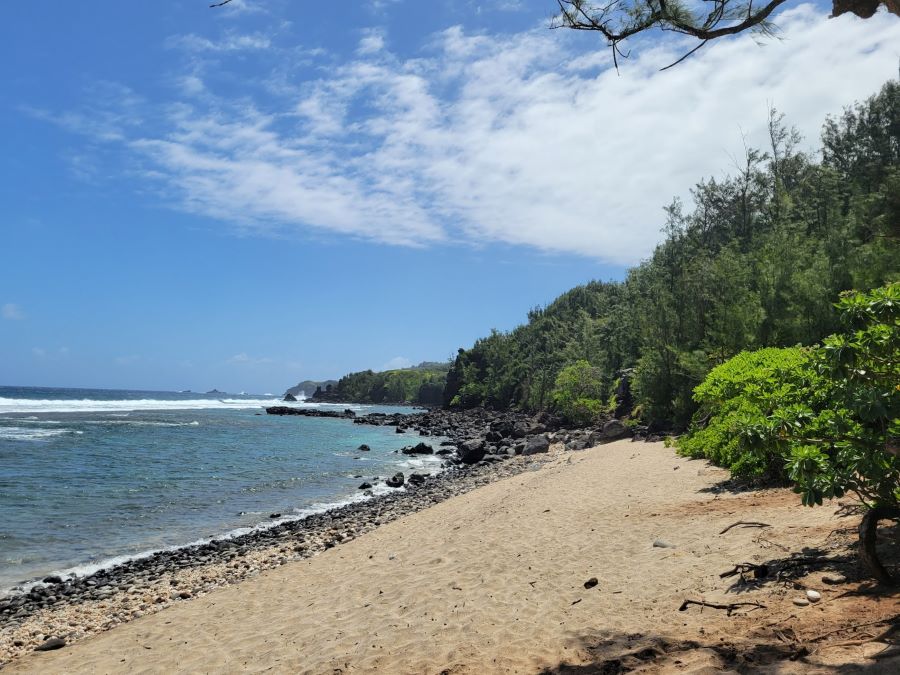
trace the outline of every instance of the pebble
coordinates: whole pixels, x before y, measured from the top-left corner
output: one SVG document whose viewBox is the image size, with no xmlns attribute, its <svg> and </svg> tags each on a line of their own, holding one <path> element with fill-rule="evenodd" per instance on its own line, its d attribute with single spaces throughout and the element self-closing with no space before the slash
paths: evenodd
<svg viewBox="0 0 900 675">
<path fill-rule="evenodd" d="M 819 602 L 822 598 L 821 594 L 814 590 L 806 590 L 806 596 L 809 601 L 813 603 Z"/>
<path fill-rule="evenodd" d="M 803 597 L 798 597 L 793 600 L 793 603 L 797 606 L 804 607 L 802 606 L 807 606 L 811 603 L 810 602 L 807 598 Z"/>
<path fill-rule="evenodd" d="M 664 548 L 676 548 L 675 545 L 665 541 L 661 539 L 656 539 L 653 543 L 653 547 Z"/>
<path fill-rule="evenodd" d="M 833 585 L 842 584 L 847 582 L 847 577 L 843 575 L 839 574 L 826 574 L 822 579 L 823 583 Z"/>
<path fill-rule="evenodd" d="M 584 582 L 584 587 L 585 589 L 589 589 L 594 587 L 598 585 L 599 581 L 596 577 L 593 577 Z"/>
</svg>

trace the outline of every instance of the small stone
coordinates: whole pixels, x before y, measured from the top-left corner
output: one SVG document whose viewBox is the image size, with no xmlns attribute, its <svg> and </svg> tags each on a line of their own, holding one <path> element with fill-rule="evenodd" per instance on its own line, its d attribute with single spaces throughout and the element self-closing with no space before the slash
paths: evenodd
<svg viewBox="0 0 900 675">
<path fill-rule="evenodd" d="M 653 547 L 664 548 L 675 548 L 676 546 L 661 539 L 656 539 L 653 543 Z"/>
<path fill-rule="evenodd" d="M 181 591 L 177 596 L 181 599 L 188 599 L 192 597 L 192 594 L 188 591 Z"/>
<path fill-rule="evenodd" d="M 49 651 L 59 649 L 66 645 L 65 640 L 61 638 L 50 638 L 45 641 L 41 644 L 35 648 L 35 651 Z"/>
<path fill-rule="evenodd" d="M 823 584 L 824 583 L 832 585 L 842 584 L 847 582 L 847 577 L 843 575 L 839 574 L 828 574 L 822 577 Z"/>
<path fill-rule="evenodd" d="M 808 606 L 810 603 L 808 599 L 804 597 L 798 597 L 793 600 L 793 602 L 796 606 L 805 607 L 803 606 Z"/>
<path fill-rule="evenodd" d="M 589 589 L 594 587 L 598 585 L 599 581 L 596 577 L 593 577 L 584 582 L 584 587 L 585 589 Z"/>
<path fill-rule="evenodd" d="M 806 597 L 810 602 L 815 603 L 820 601 L 822 597 L 820 593 L 814 590 L 806 590 Z"/>
</svg>

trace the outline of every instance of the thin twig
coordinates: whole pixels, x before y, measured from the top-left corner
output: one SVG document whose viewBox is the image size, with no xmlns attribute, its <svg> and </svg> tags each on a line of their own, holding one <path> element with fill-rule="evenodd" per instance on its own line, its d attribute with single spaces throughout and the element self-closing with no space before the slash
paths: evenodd
<svg viewBox="0 0 900 675">
<path fill-rule="evenodd" d="M 703 607 L 709 607 L 715 609 L 726 610 L 728 617 L 734 611 L 744 606 L 765 609 L 766 606 L 757 602 L 741 602 L 725 604 L 711 603 L 710 602 L 686 599 L 680 607 L 678 611 L 685 611 L 691 605 L 697 605 Z"/>
<path fill-rule="evenodd" d="M 739 526 L 749 527 L 768 528 L 772 525 L 764 523 L 752 521 L 737 521 L 720 532 L 719 534 L 722 535 L 726 533 L 733 528 Z"/>
</svg>

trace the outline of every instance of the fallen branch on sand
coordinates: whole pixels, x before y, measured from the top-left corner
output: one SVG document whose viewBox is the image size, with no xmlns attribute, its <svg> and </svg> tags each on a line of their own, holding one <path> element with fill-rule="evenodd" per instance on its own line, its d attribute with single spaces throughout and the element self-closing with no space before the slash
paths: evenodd
<svg viewBox="0 0 900 675">
<path fill-rule="evenodd" d="M 723 535 L 733 528 L 739 526 L 746 527 L 768 528 L 772 526 L 766 523 L 751 521 L 737 521 L 720 532 L 719 535 Z"/>
<path fill-rule="evenodd" d="M 759 609 L 765 609 L 766 606 L 757 602 L 742 602 L 723 604 L 713 603 L 689 599 L 686 599 L 679 608 L 679 611 L 685 611 L 691 605 L 697 605 L 703 607 L 708 607 L 721 610 L 726 610 L 728 616 L 738 609 L 747 606 Z"/>
<path fill-rule="evenodd" d="M 748 573 L 752 572 L 755 579 L 764 578 L 768 576 L 769 570 L 768 566 L 764 564 L 759 565 L 751 563 L 741 563 L 743 564 L 738 564 L 731 570 L 721 573 L 719 576 L 724 579 L 735 575 L 740 574 L 742 582 L 745 580 L 744 575 Z"/>
</svg>

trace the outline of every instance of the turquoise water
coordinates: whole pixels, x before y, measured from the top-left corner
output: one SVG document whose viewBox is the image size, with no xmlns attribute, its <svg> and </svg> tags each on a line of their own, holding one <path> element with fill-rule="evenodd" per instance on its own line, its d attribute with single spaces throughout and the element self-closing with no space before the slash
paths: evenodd
<svg viewBox="0 0 900 675">
<path fill-rule="evenodd" d="M 363 497 L 357 488 L 362 480 L 410 469 L 438 470 L 440 461 L 431 457 L 409 458 L 393 451 L 418 439 L 414 434 L 396 434 L 393 428 L 354 424 L 348 420 L 265 415 L 264 406 L 278 404 L 274 398 L 227 394 L 205 395 L 186 393 L 48 389 L 0 387 L 0 592 L 16 584 L 57 571 L 89 571 L 119 559 L 275 522 L 273 512 L 290 519 Z M 412 409 L 365 406 L 321 406 L 325 409 L 353 408 L 359 414 L 377 411 L 408 412 Z M 372 448 L 371 453 L 356 450 L 363 442 Z"/>
</svg>

